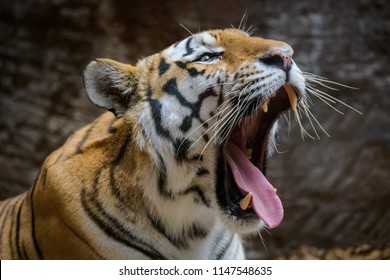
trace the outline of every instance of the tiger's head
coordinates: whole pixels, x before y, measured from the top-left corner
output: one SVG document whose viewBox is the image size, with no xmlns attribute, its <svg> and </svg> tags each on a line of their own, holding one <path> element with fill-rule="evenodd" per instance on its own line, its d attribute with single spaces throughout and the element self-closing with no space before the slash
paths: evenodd
<svg viewBox="0 0 390 280">
<path fill-rule="evenodd" d="M 183 193 L 188 186 L 197 186 L 201 192 L 199 196 L 205 207 L 217 212 L 228 227 L 237 232 L 246 233 L 255 231 L 265 224 L 271 228 L 277 226 L 283 218 L 283 208 L 274 188 L 265 177 L 265 161 L 272 155 L 276 144 L 277 120 L 282 112 L 306 103 L 305 80 L 302 73 L 292 59 L 293 51 L 287 43 L 250 36 L 238 29 L 208 31 L 195 34 L 154 55 L 142 59 L 134 66 L 123 64 L 107 59 L 99 59 L 90 63 L 83 75 L 89 98 L 97 105 L 111 111 L 119 118 L 129 119 L 138 124 L 138 128 L 134 130 L 137 135 L 139 149 L 146 151 L 156 165 L 168 177 L 173 178 L 164 183 L 158 182 L 167 197 Z"/>
</svg>

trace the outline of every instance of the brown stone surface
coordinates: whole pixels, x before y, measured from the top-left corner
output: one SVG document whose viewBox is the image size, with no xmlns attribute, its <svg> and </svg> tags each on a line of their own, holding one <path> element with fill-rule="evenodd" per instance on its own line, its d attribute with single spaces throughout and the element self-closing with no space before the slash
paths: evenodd
<svg viewBox="0 0 390 280">
<path fill-rule="evenodd" d="M 83 89 L 81 77 L 83 69 L 88 62 L 97 57 L 108 57 L 125 62 L 135 62 L 137 58 L 151 54 L 186 36 L 187 32 L 178 23 L 183 24 L 192 31 L 237 25 L 246 9 L 256 35 L 287 41 L 295 48 L 295 60 L 302 69 L 360 89 L 357 90 L 342 89 L 334 95 L 363 112 L 363 116 L 343 107 L 344 115 L 340 115 L 314 98 L 313 112 L 332 138 L 320 133 L 321 140 L 301 139 L 296 123 L 292 120 L 290 134 L 285 121 L 281 133 L 280 153 L 269 161 L 268 176 L 278 190 L 285 207 L 285 219 L 277 229 L 262 233 L 266 247 L 255 237 L 247 240 L 251 258 L 319 258 L 323 259 L 354 258 L 389 259 L 390 237 L 390 83 L 389 70 L 390 7 L 386 0 L 314 1 L 254 1 L 229 1 L 201 0 L 194 1 L 58 0 L 0 0 L 0 198 L 5 198 L 24 191 L 31 185 L 44 158 L 57 147 L 76 129 L 91 121 L 101 112 L 89 102 Z"/>
</svg>

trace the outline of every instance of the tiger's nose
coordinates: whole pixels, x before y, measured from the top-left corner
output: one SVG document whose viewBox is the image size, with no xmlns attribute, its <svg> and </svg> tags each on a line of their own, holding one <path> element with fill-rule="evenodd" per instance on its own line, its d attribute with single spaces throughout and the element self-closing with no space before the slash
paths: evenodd
<svg viewBox="0 0 390 280">
<path fill-rule="evenodd" d="M 278 67 L 286 71 L 286 72 L 290 70 L 292 62 L 292 59 L 293 51 L 290 47 L 285 49 L 278 49 L 274 50 L 271 54 L 271 56 L 264 58 L 260 59 L 264 64 Z"/>
</svg>

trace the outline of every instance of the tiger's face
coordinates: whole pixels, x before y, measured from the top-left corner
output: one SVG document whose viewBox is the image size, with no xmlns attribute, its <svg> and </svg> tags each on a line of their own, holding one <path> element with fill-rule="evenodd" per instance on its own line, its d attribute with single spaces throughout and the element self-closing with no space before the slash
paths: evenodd
<svg viewBox="0 0 390 280">
<path fill-rule="evenodd" d="M 283 208 L 274 188 L 265 177 L 265 161 L 274 152 L 278 118 L 283 111 L 296 108 L 298 103 L 306 103 L 305 81 L 301 72 L 292 59 L 293 49 L 286 43 L 254 37 L 235 29 L 205 31 L 189 37 L 156 54 L 139 61 L 136 66 L 127 65 L 105 59 L 90 63 L 85 73 L 85 83 L 89 97 L 96 104 L 114 112 L 117 116 L 129 119 L 138 123 L 137 137 L 139 149 L 147 151 L 157 168 L 163 168 L 167 178 L 163 186 L 167 196 L 174 196 L 184 192 L 187 187 L 196 185 L 201 193 L 198 200 L 203 200 L 203 206 L 217 211 L 226 225 L 237 232 L 246 233 L 255 231 L 265 224 L 271 228 L 277 226 L 283 218 Z"/>
</svg>

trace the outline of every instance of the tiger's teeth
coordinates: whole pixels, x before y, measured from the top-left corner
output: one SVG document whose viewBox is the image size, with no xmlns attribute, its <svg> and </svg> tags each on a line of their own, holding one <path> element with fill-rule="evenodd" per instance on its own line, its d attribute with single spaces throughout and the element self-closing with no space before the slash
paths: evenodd
<svg viewBox="0 0 390 280">
<path fill-rule="evenodd" d="M 268 112 L 268 102 L 267 100 L 264 104 L 263 102 L 262 108 L 265 114 L 266 113 Z"/>
<path fill-rule="evenodd" d="M 295 110 L 297 106 L 297 99 L 298 99 L 296 94 L 294 90 L 291 86 L 287 85 L 285 85 L 283 86 L 286 91 L 288 95 L 289 101 L 292 109 Z"/>
<path fill-rule="evenodd" d="M 252 158 L 252 149 L 246 149 L 245 152 L 245 154 L 249 160 L 250 159 Z"/>
<path fill-rule="evenodd" d="M 249 206 L 251 201 L 252 195 L 252 193 L 250 192 L 239 202 L 241 203 L 239 203 L 242 210 L 246 210 Z"/>
</svg>

